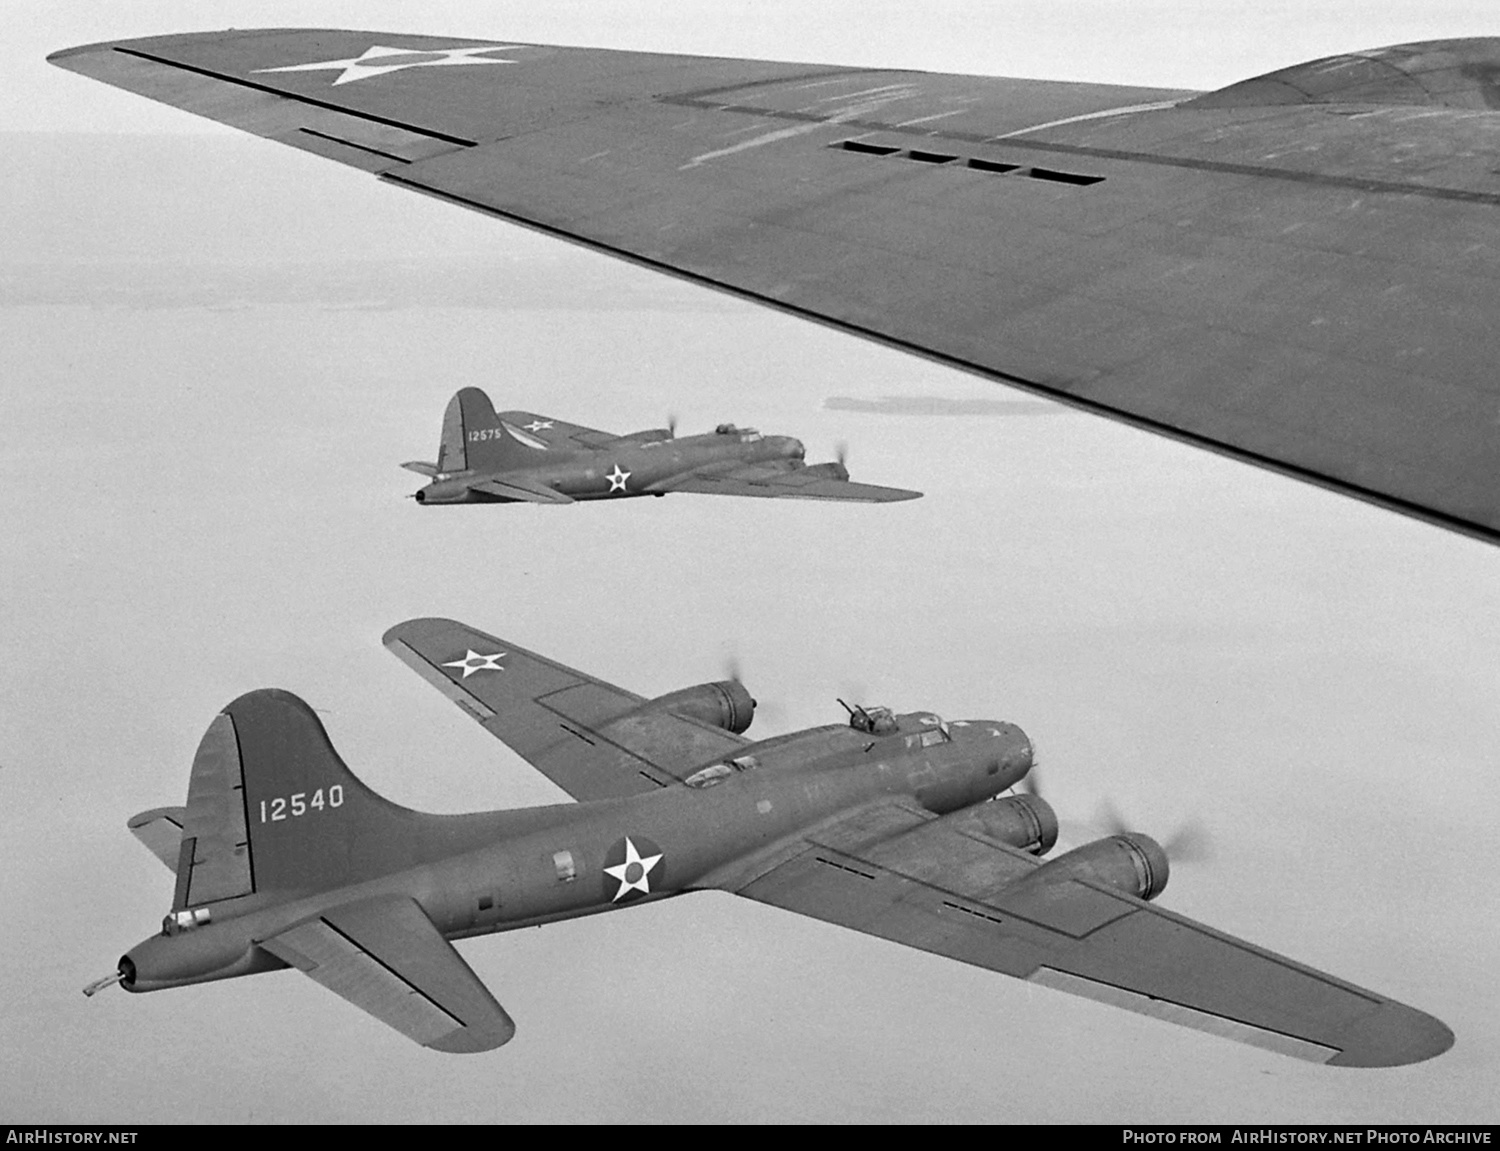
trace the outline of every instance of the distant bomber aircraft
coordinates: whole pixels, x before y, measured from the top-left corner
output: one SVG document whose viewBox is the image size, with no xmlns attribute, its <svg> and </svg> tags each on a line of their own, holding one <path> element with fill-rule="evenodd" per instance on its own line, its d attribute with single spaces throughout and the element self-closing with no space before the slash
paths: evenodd
<svg viewBox="0 0 1500 1151">
<path fill-rule="evenodd" d="M 886 502 L 919 498 L 920 492 L 850 482 L 843 461 L 806 466 L 802 442 L 790 437 L 766 436 L 755 430 L 722 423 L 713 433 L 677 439 L 674 428 L 653 429 L 619 436 L 527 412 L 497 413 L 485 392 L 472 386 L 456 393 L 445 411 L 437 464 L 414 461 L 401 465 L 433 480 L 414 495 L 421 504 L 516 502 L 568 504 L 581 500 L 687 492 L 761 497 Z"/>
<path fill-rule="evenodd" d="M 419 618 L 391 628 L 384 644 L 579 803 L 458 815 L 429 815 L 401 808 L 372 793 L 341 762 L 313 710 L 289 692 L 259 689 L 232 702 L 211 723 L 193 761 L 186 807 L 151 810 L 128 821 L 132 831 L 177 874 L 173 905 L 160 933 L 135 946 L 89 994 L 115 981 L 138 993 L 292 966 L 419 1043 L 446 1052 L 482 1052 L 508 1042 L 515 1025 L 449 940 L 557 921 L 698 890 L 722 890 L 1037 983 L 1317 1062 L 1383 1067 L 1425 1060 L 1447 1050 L 1454 1036 L 1439 1020 L 1152 905 L 1168 880 L 1164 849 L 1141 833 L 1115 833 L 1044 862 L 1058 835 L 1055 813 L 1034 793 L 1003 796 L 1032 770 L 1033 746 L 1018 726 L 990 720 L 945 722 L 933 713 L 850 707 L 849 721 L 750 743 L 744 737 L 756 704 L 738 681 L 707 683 L 648 700 L 454 621 Z"/>
</svg>

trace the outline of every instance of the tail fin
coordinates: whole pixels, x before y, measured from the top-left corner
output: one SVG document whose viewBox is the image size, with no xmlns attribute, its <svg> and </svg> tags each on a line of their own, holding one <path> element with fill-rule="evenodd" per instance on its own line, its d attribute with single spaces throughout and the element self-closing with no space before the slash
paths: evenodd
<svg viewBox="0 0 1500 1151">
<path fill-rule="evenodd" d="M 334 750 L 319 719 L 306 703 L 286 691 L 267 689 L 250 692 L 229 704 L 212 722 L 194 759 L 179 856 L 174 912 L 258 892 L 323 890 L 407 866 L 414 845 L 413 832 L 428 821 L 445 817 L 422 816 L 384 800 L 357 779 Z"/>
<path fill-rule="evenodd" d="M 448 474 L 464 471 L 500 471 L 523 467 L 536 462 L 536 452 L 519 443 L 504 427 L 486 393 L 479 388 L 463 388 L 453 396 L 445 412 L 437 468 L 438 472 Z"/>
</svg>

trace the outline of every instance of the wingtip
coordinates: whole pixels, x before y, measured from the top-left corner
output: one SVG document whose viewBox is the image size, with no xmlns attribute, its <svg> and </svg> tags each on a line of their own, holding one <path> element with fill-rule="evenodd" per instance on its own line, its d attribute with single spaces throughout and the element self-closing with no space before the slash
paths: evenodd
<svg viewBox="0 0 1500 1151">
<path fill-rule="evenodd" d="M 1399 1003 L 1388 1001 L 1352 1026 L 1340 1053 L 1328 1061 L 1331 1066 L 1360 1067 L 1395 1067 L 1426 1061 L 1444 1053 L 1454 1045 L 1455 1035 L 1449 1027 L 1435 1017 Z"/>
</svg>

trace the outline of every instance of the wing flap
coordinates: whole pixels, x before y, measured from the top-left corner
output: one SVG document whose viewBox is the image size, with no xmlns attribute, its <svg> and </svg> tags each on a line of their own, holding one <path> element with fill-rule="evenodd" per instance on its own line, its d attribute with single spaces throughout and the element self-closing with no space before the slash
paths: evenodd
<svg viewBox="0 0 1500 1151">
<path fill-rule="evenodd" d="M 1041 899 L 1032 884 L 1017 884 L 1036 870 L 1038 860 L 985 836 L 960 818 L 923 821 L 913 816 L 899 832 L 870 841 L 868 813 L 850 817 L 850 832 L 841 839 L 838 825 L 808 836 L 794 854 L 784 849 L 769 867 L 723 877 L 719 885 L 756 900 L 989 969 L 1305 1059 L 1359 1066 L 1395 1065 L 1432 1057 L 1451 1046 L 1453 1036 L 1440 1020 L 1173 913 L 1093 883 L 1072 880 L 1047 884 Z"/>
<path fill-rule="evenodd" d="M 501 1046 L 514 1035 L 514 1022 L 412 899 L 402 896 L 380 898 L 337 907 L 261 942 L 261 946 L 338 995 L 422 1045 L 451 1053 L 475 1053 Z"/>
</svg>

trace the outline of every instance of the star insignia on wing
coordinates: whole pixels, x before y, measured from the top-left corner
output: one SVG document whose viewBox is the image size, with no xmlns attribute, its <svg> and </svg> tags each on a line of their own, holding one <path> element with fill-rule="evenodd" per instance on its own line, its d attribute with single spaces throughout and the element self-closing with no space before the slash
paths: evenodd
<svg viewBox="0 0 1500 1151">
<path fill-rule="evenodd" d="M 554 421 L 548 420 L 535 420 L 531 423 L 523 427 L 530 432 L 535 432 L 546 429 L 550 429 L 554 427 Z"/>
<path fill-rule="evenodd" d="M 510 64 L 518 61 L 485 57 L 478 54 L 497 51 L 512 51 L 521 45 L 487 45 L 434 49 L 413 49 L 374 45 L 364 51 L 360 56 L 338 60 L 259 69 L 255 73 L 272 73 L 329 70 L 340 70 L 340 75 L 332 81 L 335 86 L 409 68 L 501 64 Z"/>
<path fill-rule="evenodd" d="M 604 867 L 603 871 L 618 881 L 619 886 L 610 901 L 617 902 L 631 892 L 650 894 L 649 875 L 663 858 L 664 854 L 658 850 L 656 854 L 642 856 L 631 838 L 627 836 L 624 840 L 624 860 L 617 865 Z M 656 845 L 648 845 L 648 850 L 653 850 Z"/>
<path fill-rule="evenodd" d="M 610 484 L 609 492 L 626 491 L 626 482 L 632 473 L 621 469 L 619 465 L 615 464 L 613 471 L 605 476 Z"/>
<path fill-rule="evenodd" d="M 465 656 L 461 659 L 441 664 L 445 667 L 461 668 L 463 673 L 462 678 L 466 679 L 475 672 L 487 670 L 506 670 L 497 662 L 508 653 L 503 651 L 489 655 L 485 655 L 468 649 Z"/>
</svg>

